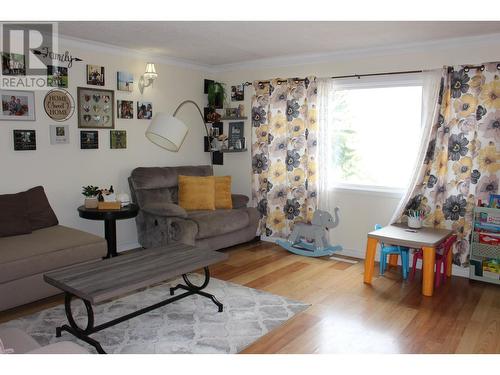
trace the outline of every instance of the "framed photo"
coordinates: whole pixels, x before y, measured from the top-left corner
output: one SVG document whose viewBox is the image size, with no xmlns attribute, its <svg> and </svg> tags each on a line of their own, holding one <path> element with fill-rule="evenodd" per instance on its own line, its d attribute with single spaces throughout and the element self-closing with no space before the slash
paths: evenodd
<svg viewBox="0 0 500 375">
<path fill-rule="evenodd" d="M 101 129 L 114 129 L 114 90 L 108 90 L 100 89 L 77 87 L 78 125 L 79 128 Z"/>
<path fill-rule="evenodd" d="M 47 85 L 51 87 L 68 88 L 68 67 L 63 67 L 48 65 L 47 68 Z"/>
<path fill-rule="evenodd" d="M 67 125 L 50 125 L 50 142 L 52 145 L 59 144 L 69 144 L 69 126 Z"/>
<path fill-rule="evenodd" d="M 105 68 L 101 66 L 93 65 L 87 65 L 87 84 L 90 85 L 104 86 L 105 84 Z"/>
<path fill-rule="evenodd" d="M 244 141 L 244 122 L 230 122 L 229 125 L 228 148 L 233 149 L 243 149 Z"/>
<path fill-rule="evenodd" d="M 237 108 L 226 108 L 225 111 L 225 117 L 230 118 L 234 118 L 238 117 L 238 112 Z"/>
<path fill-rule="evenodd" d="M 133 74 L 132 74 L 128 72 L 122 72 L 118 71 L 117 74 L 117 90 L 122 91 L 132 92 L 133 91 L 133 87 L 134 79 Z"/>
<path fill-rule="evenodd" d="M 81 131 L 80 134 L 80 148 L 83 149 L 98 149 L 98 131 Z"/>
<path fill-rule="evenodd" d="M 126 149 L 127 147 L 127 142 L 126 131 L 122 130 L 111 130 L 110 133 L 110 148 L 113 149 Z"/>
<path fill-rule="evenodd" d="M 14 140 L 14 151 L 23 151 L 36 150 L 36 134 L 35 130 L 13 130 Z"/>
<path fill-rule="evenodd" d="M 231 86 L 231 101 L 243 101 L 244 99 L 244 86 L 243 84 L 239 84 L 241 85 Z"/>
<path fill-rule="evenodd" d="M 0 90 L 0 98 L 2 106 L 2 112 L 0 116 L 0 120 L 19 121 L 35 121 L 35 95 L 33 91 L 4 90 Z"/>
<path fill-rule="evenodd" d="M 133 101 L 118 100 L 117 103 L 117 118 L 122 119 L 133 119 L 134 115 Z"/>
<path fill-rule="evenodd" d="M 137 105 L 137 118 L 140 119 L 151 119 L 153 114 L 152 103 L 150 102 L 139 102 L 138 100 Z"/>
<path fill-rule="evenodd" d="M 25 61 L 25 57 L 23 54 L 9 53 L 2 53 L 2 75 L 11 76 L 23 76 L 26 74 Z"/>
</svg>

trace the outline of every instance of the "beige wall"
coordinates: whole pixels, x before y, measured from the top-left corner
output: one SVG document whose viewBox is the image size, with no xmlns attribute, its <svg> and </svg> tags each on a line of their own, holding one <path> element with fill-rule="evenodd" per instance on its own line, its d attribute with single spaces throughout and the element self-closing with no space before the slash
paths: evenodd
<svg viewBox="0 0 500 375">
<path fill-rule="evenodd" d="M 229 89 L 231 85 L 248 81 L 263 80 L 278 77 L 284 78 L 314 75 L 321 78 L 328 76 L 426 69 L 435 69 L 444 65 L 463 64 L 473 64 L 500 60 L 500 38 L 485 37 L 469 39 L 462 42 L 457 40 L 423 46 L 403 47 L 384 52 L 368 51 L 328 57 L 322 56 L 312 57 L 299 64 L 295 64 L 295 59 L 290 59 L 295 65 L 282 61 L 277 65 L 276 61 L 248 63 L 243 66 L 225 67 L 226 71 L 216 73 L 216 79 L 226 83 Z M 363 255 L 366 242 L 366 233 L 372 230 L 375 223 L 387 224 L 399 200 L 399 195 L 349 191 L 338 191 L 335 200 L 341 211 L 341 225 L 332 232 L 336 242 L 341 244 L 352 254 Z M 250 152 L 226 157 L 224 166 L 219 173 L 232 174 L 236 189 L 251 194 L 251 159 Z M 245 106 L 247 114 L 250 114 L 252 88 L 248 86 L 245 90 Z M 249 138 L 251 129 L 251 120 L 246 121 L 245 136 Z"/>
<path fill-rule="evenodd" d="M 44 113 L 43 104 L 44 91 L 36 94 L 36 122 L 18 122 L 0 121 L 0 193 L 10 193 L 24 190 L 36 185 L 43 185 L 61 224 L 82 229 L 97 234 L 103 234 L 103 223 L 80 219 L 76 209 L 83 201 L 81 186 L 90 184 L 104 186 L 113 185 L 117 192 L 129 192 L 127 178 L 133 168 L 140 166 L 168 166 L 209 163 L 209 156 L 202 150 L 204 130 L 198 114 L 193 106 L 185 106 L 178 115 L 191 129 L 179 153 L 173 153 L 155 146 L 145 138 L 144 133 L 149 124 L 149 120 L 134 120 L 115 119 L 115 129 L 127 130 L 127 150 L 113 150 L 109 149 L 109 130 L 99 130 L 99 150 L 80 150 L 77 114 L 63 124 L 69 124 L 70 136 L 70 145 L 49 145 L 49 125 L 56 124 Z M 74 64 L 69 73 L 69 91 L 75 99 L 77 86 L 86 86 L 85 69 L 87 63 L 105 66 L 106 72 L 106 89 L 116 89 L 116 71 L 121 70 L 131 71 L 135 77 L 134 91 L 130 93 L 115 90 L 115 99 L 134 100 L 134 117 L 137 117 L 136 100 L 152 101 L 154 114 L 160 111 L 171 113 L 183 99 L 193 99 L 203 108 L 206 99 L 203 93 L 203 80 L 208 74 L 196 69 L 164 64 L 156 62 L 158 77 L 153 86 L 145 89 L 144 96 L 138 91 L 137 82 L 145 67 L 147 61 L 142 57 L 127 55 L 122 51 L 105 50 L 102 46 L 86 45 L 63 40 L 60 50 L 69 49 L 73 55 L 82 58 L 83 62 Z M 13 151 L 12 129 L 36 129 L 37 151 Z M 137 243 L 135 220 L 124 220 L 117 223 L 119 249 L 134 247 Z"/>
</svg>

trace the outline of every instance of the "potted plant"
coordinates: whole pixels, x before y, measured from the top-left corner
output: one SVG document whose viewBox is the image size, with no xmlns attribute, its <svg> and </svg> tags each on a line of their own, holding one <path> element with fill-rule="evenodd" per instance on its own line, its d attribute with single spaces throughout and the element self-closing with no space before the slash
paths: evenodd
<svg viewBox="0 0 500 375">
<path fill-rule="evenodd" d="M 219 109 L 223 108 L 223 105 L 226 101 L 227 95 L 224 83 L 214 81 L 214 82 L 209 83 L 207 91 L 208 100 L 208 104 L 210 108 L 214 111 L 215 109 Z"/>
<path fill-rule="evenodd" d="M 100 189 L 96 186 L 89 185 L 83 187 L 82 193 L 85 197 L 84 204 L 85 208 L 97 208 L 98 206 L 98 199 L 97 197 L 100 191 Z"/>
</svg>

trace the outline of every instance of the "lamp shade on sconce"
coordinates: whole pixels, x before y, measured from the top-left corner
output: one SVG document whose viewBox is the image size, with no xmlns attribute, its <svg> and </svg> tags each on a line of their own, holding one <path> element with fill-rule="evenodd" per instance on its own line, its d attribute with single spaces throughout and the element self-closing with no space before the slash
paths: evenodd
<svg viewBox="0 0 500 375">
<path fill-rule="evenodd" d="M 154 80 L 156 79 L 158 75 L 156 71 L 154 63 L 147 63 L 146 68 L 146 70 L 143 76 L 145 80 Z"/>
<path fill-rule="evenodd" d="M 163 113 L 157 113 L 154 117 L 145 134 L 150 141 L 167 150 L 177 152 L 180 148 L 188 132 L 188 127 L 180 120 L 170 115 Z"/>
</svg>

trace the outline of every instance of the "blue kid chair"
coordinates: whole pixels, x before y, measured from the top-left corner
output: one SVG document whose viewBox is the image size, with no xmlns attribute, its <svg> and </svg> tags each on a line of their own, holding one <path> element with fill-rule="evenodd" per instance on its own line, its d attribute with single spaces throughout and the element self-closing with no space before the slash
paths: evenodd
<svg viewBox="0 0 500 375">
<path fill-rule="evenodd" d="M 381 242 L 380 263 L 380 275 L 383 275 L 386 269 L 387 261 L 387 256 L 392 254 L 396 254 L 401 256 L 402 270 L 402 276 L 405 281 L 408 277 L 409 271 L 409 248 L 401 246 L 388 246 Z M 375 230 L 383 229 L 379 223 L 375 225 Z"/>
</svg>

